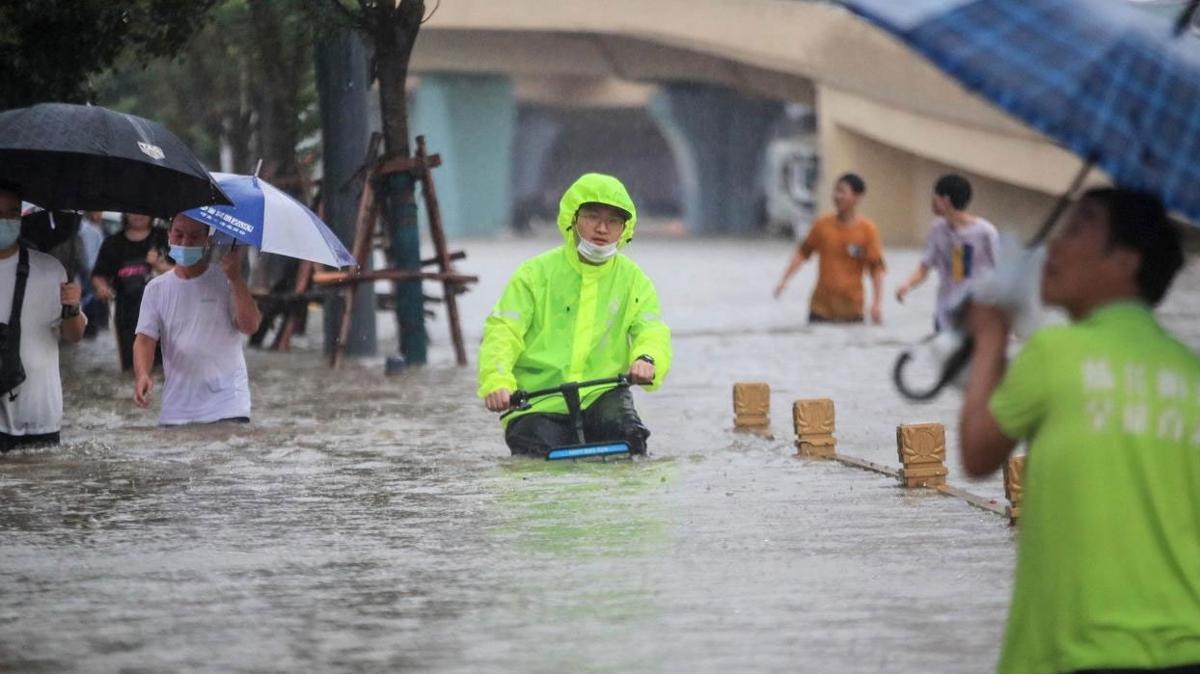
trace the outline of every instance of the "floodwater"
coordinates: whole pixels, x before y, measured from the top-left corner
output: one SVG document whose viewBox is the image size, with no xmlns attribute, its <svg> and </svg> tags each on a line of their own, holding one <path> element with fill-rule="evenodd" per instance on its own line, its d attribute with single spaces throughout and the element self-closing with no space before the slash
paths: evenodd
<svg viewBox="0 0 1200 674">
<path fill-rule="evenodd" d="M 250 427 L 156 428 L 156 414 L 132 406 L 130 382 L 118 374 L 111 336 L 63 352 L 67 416 L 62 447 L 0 457 L 0 672 L 309 671 L 572 672 L 988 672 L 995 662 L 1010 590 L 1015 536 L 1001 517 L 933 492 L 899 490 L 891 479 L 828 462 L 795 459 L 790 442 L 790 402 L 801 397 L 834 398 L 840 452 L 895 465 L 895 424 L 954 420 L 956 393 L 924 407 L 904 403 L 891 388 L 887 374 L 898 347 L 923 335 L 931 319 L 933 287 L 921 288 L 904 308 L 888 300 L 884 327 L 807 327 L 804 318 L 813 269 L 805 269 L 780 302 L 769 295 L 791 249 L 784 242 L 646 239 L 629 251 L 656 281 L 675 336 L 675 367 L 662 391 L 637 397 L 652 434 L 649 460 L 603 464 L 554 464 L 509 458 L 495 421 L 474 397 L 474 370 L 453 367 L 444 323 L 431 324 L 433 364 L 388 379 L 380 356 L 329 372 L 316 352 L 249 353 L 255 420 Z M 461 268 L 483 276 L 462 306 L 473 361 L 484 315 L 518 261 L 555 243 L 542 239 L 460 243 L 471 255 Z M 773 439 L 733 434 L 730 386 L 738 380 L 771 383 Z M 1178 292 L 1166 308 L 1167 321 L 1200 342 L 1200 310 Z M 1000 481 L 966 482 L 951 459 L 952 483 L 1002 500 Z M 913 251 L 892 252 L 890 289 L 917 260 Z"/>
</svg>

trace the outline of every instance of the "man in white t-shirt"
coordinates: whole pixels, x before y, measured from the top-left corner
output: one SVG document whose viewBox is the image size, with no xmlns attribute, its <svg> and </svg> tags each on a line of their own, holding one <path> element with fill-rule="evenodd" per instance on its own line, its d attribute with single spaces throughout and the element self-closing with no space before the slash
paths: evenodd
<svg viewBox="0 0 1200 674">
<path fill-rule="evenodd" d="M 248 422 L 251 406 L 247 371 L 243 351 L 243 336 L 255 333 L 262 318 L 242 274 L 242 248 L 233 249 L 222 257 L 219 269 L 210 265 L 209 227 L 182 214 L 175 216 L 168 233 L 171 257 L 177 262 L 173 270 L 151 280 L 144 290 L 134 344 L 135 404 L 148 407 L 153 384 L 150 376 L 156 347 L 161 341 L 165 379 L 160 423 L 166 425 L 228 421 Z"/>
<path fill-rule="evenodd" d="M 87 320 L 79 310 L 81 292 L 79 285 L 67 282 L 65 269 L 55 258 L 47 254 L 27 249 L 28 270 L 20 314 L 18 355 L 26 378 L 9 392 L 0 394 L 0 453 L 21 446 L 58 444 L 63 412 L 63 405 L 58 351 L 60 334 L 65 341 L 73 343 L 82 339 Z M 0 182 L 0 317 L 11 335 L 13 302 L 22 247 L 19 241 L 21 225 L 21 199 L 19 187 Z M 9 370 L 4 345 L 0 346 L 0 381 L 7 379 L 3 373 Z"/>
<path fill-rule="evenodd" d="M 931 208 L 937 218 L 933 222 L 919 266 L 896 292 L 897 300 L 903 303 L 909 292 L 923 282 L 931 269 L 938 271 L 939 283 L 934 322 L 935 332 L 954 328 L 954 316 L 968 294 L 975 280 L 994 268 L 998 245 L 998 233 L 994 225 L 985 219 L 966 210 L 972 196 L 972 187 L 967 179 L 957 174 L 946 174 L 939 178 L 934 187 Z"/>
</svg>

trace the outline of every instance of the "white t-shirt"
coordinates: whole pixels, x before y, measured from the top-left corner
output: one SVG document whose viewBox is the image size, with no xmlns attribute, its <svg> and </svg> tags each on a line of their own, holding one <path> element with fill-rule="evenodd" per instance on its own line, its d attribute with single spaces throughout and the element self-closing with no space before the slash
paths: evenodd
<svg viewBox="0 0 1200 674">
<path fill-rule="evenodd" d="M 243 353 L 243 335 L 236 329 L 229 280 L 218 266 L 210 266 L 202 275 L 192 279 L 184 279 L 173 271 L 155 278 L 145 287 L 136 332 L 159 341 L 161 345 L 165 375 L 160 423 L 166 425 L 212 422 L 235 417 L 249 417 L 251 406 L 247 370 Z"/>
<path fill-rule="evenodd" d="M 14 390 L 16 400 L 10 400 L 10 394 L 0 395 L 0 431 L 12 435 L 38 435 L 61 431 L 63 404 L 59 363 L 59 338 L 57 329 L 61 323 L 61 284 L 66 282 L 66 273 L 60 262 L 48 254 L 29 250 L 30 269 L 22 305 L 20 355 L 27 379 Z M 19 254 L 14 254 L 0 261 L 0 321 L 7 324 L 10 320 Z"/>
</svg>

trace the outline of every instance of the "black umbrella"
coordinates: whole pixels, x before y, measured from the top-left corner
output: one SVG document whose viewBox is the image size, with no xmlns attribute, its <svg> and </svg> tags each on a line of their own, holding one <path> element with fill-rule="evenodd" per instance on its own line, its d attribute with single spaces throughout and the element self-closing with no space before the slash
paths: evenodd
<svg viewBox="0 0 1200 674">
<path fill-rule="evenodd" d="M 193 154 L 177 137 L 155 122 L 96 106 L 47 103 L 0 113 L 0 180 L 21 185 L 24 199 L 50 210 L 107 210 L 139 213 L 168 218 L 179 212 L 203 205 L 232 203 Z"/>
</svg>

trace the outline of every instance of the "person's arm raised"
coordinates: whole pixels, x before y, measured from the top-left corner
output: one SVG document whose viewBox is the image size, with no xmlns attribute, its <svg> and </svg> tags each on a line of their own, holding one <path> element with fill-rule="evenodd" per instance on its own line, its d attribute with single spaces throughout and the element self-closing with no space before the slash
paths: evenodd
<svg viewBox="0 0 1200 674">
<path fill-rule="evenodd" d="M 65 283 L 60 285 L 60 303 L 65 308 L 70 308 L 72 315 L 63 319 L 60 326 L 60 334 L 63 340 L 69 343 L 77 343 L 82 339 L 87 323 L 87 317 L 80 311 L 81 299 L 81 287 L 75 283 Z"/>
<path fill-rule="evenodd" d="M 242 258 L 244 247 L 233 247 L 221 259 L 222 269 L 229 281 L 233 307 L 233 317 L 234 323 L 239 332 L 248 335 L 254 334 L 258 330 L 261 320 L 261 313 L 250 291 L 242 273 Z"/>
<path fill-rule="evenodd" d="M 962 466 L 968 474 L 975 477 L 987 476 L 1001 467 L 1017 443 L 1005 435 L 989 407 L 989 401 L 1003 378 L 1006 370 L 1006 350 L 1009 337 L 1009 318 L 1002 309 L 984 305 L 971 306 L 968 322 L 974 341 L 974 347 L 959 425 Z"/>
</svg>

